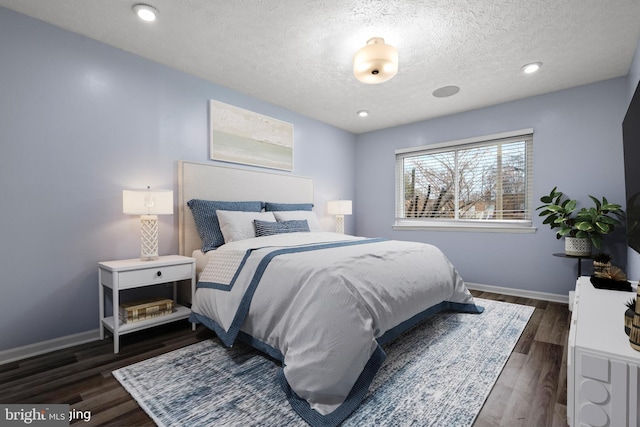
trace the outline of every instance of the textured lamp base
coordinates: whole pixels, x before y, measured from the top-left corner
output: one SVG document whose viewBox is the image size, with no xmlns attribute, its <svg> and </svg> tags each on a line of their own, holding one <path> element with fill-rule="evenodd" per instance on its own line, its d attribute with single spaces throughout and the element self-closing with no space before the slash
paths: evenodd
<svg viewBox="0 0 640 427">
<path fill-rule="evenodd" d="M 158 258 L 158 220 L 157 215 L 141 215 L 141 260 L 153 260 Z"/>
<path fill-rule="evenodd" d="M 336 216 L 336 233 L 343 234 L 344 234 L 344 215 L 339 215 L 341 214 L 337 215 Z"/>
</svg>

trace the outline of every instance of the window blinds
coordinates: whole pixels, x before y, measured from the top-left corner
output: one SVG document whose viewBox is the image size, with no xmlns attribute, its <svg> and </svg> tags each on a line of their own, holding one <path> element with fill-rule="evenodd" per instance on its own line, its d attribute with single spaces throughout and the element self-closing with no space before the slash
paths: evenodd
<svg viewBox="0 0 640 427">
<path fill-rule="evenodd" d="M 532 164 L 533 136 L 531 132 L 498 138 L 439 144 L 411 149 L 399 150 L 396 154 L 396 218 L 427 221 L 522 222 L 530 226 L 532 211 Z"/>
</svg>

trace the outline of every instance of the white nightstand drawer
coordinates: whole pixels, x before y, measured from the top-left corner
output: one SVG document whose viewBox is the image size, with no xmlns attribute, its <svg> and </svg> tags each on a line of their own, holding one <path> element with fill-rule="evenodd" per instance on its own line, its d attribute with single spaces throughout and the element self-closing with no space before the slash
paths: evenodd
<svg viewBox="0 0 640 427">
<path fill-rule="evenodd" d="M 181 265 L 153 267 L 128 271 L 123 271 L 118 274 L 119 281 L 118 285 L 119 289 L 124 289 L 141 286 L 171 282 L 186 279 L 192 279 L 192 264 L 181 264 Z"/>
</svg>

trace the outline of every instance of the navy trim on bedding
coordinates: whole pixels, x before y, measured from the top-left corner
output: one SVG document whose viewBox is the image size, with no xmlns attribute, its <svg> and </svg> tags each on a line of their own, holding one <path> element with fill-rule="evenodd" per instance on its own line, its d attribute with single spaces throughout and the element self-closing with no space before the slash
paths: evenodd
<svg viewBox="0 0 640 427">
<path fill-rule="evenodd" d="M 376 340 L 380 345 L 384 345 L 392 341 L 403 333 L 436 314 L 443 311 L 452 311 L 475 314 L 483 313 L 484 309 L 483 307 L 472 304 L 468 304 L 444 301 L 424 311 L 419 313 L 386 332 Z"/>
<path fill-rule="evenodd" d="M 345 241 L 305 246 L 289 247 L 275 250 L 266 254 L 260 261 L 239 305 L 234 318 L 228 330 L 226 331 L 218 325 L 213 329 L 226 346 L 231 346 L 235 340 L 248 312 L 253 297 L 263 275 L 271 261 L 276 257 L 280 255 L 305 252 L 316 250 L 321 250 L 339 247 L 343 247 L 371 243 L 377 243 L 385 239 L 376 238 L 351 241 Z"/>
<path fill-rule="evenodd" d="M 370 358 L 344 402 L 334 411 L 326 415 L 322 415 L 310 407 L 308 403 L 294 392 L 289 385 L 284 375 L 284 357 L 280 351 L 269 345 L 241 331 L 238 335 L 238 339 L 273 358 L 279 361 L 283 364 L 277 375 L 278 381 L 293 409 L 308 423 L 314 427 L 333 427 L 337 426 L 350 416 L 360 405 L 366 397 L 372 381 L 386 358 L 386 354 L 381 346 L 390 342 L 405 332 L 431 317 L 443 311 L 453 311 L 474 314 L 480 314 L 484 311 L 483 307 L 472 304 L 468 304 L 444 301 L 429 308 L 389 330 L 380 337 L 376 339 L 378 346 Z M 217 332 L 218 331 L 210 326 L 219 327 L 214 321 L 196 313 L 192 313 L 189 321 L 202 323 Z"/>
<path fill-rule="evenodd" d="M 271 258 L 282 254 L 298 252 L 304 252 L 312 250 L 319 250 L 342 246 L 349 246 L 357 244 L 370 243 L 374 243 L 386 240 L 381 238 L 363 239 L 365 240 L 335 242 L 311 245 L 306 245 L 294 247 L 288 247 L 284 249 L 277 249 L 277 253 Z M 232 279 L 229 284 L 214 282 L 197 281 L 196 288 L 199 288 L 215 289 L 225 291 L 231 291 L 241 271 L 250 255 L 255 251 L 269 248 L 269 246 L 253 248 L 247 250 L 236 270 Z"/>
<path fill-rule="evenodd" d="M 226 346 L 231 346 L 235 340 L 239 339 L 282 363 L 282 367 L 277 374 L 279 382 L 292 408 L 308 423 L 314 427 L 335 427 L 341 423 L 355 411 L 365 398 L 372 381 L 387 356 L 381 346 L 388 343 L 406 331 L 438 313 L 447 310 L 469 313 L 482 313 L 485 308 L 471 304 L 466 304 L 444 301 L 429 308 L 387 331 L 376 340 L 378 344 L 344 402 L 335 410 L 329 414 L 323 415 L 312 409 L 308 402 L 298 396 L 290 387 L 284 374 L 284 356 L 279 350 L 241 331 L 240 328 L 248 313 L 251 301 L 262 277 L 269 264 L 276 256 L 295 253 L 368 243 L 378 242 L 385 239 L 367 239 L 358 241 L 336 242 L 278 249 L 268 253 L 261 259 L 240 303 L 233 321 L 227 332 L 210 318 L 196 313 L 191 313 L 189 320 L 194 323 L 201 323 L 215 332 Z"/>
<path fill-rule="evenodd" d="M 250 335 L 240 330 L 237 339 L 264 353 L 273 358 L 281 362 L 284 362 L 284 357 L 281 352 L 277 349 Z"/>
<path fill-rule="evenodd" d="M 284 368 L 278 371 L 277 375 L 279 383 L 284 391 L 289 402 L 293 409 L 297 413 L 308 423 L 314 427 L 333 427 L 337 426 L 341 423 L 352 413 L 358 408 L 367 395 L 369 387 L 374 377 L 386 358 L 385 353 L 379 345 L 373 353 L 344 402 L 335 410 L 327 415 L 323 415 L 311 408 L 308 402 L 298 396 L 290 387 L 284 375 Z"/>
</svg>

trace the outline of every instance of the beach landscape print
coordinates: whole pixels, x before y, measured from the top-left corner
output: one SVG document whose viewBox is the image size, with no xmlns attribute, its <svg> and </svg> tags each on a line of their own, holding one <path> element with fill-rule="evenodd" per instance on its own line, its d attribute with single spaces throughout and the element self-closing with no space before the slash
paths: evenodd
<svg viewBox="0 0 640 427">
<path fill-rule="evenodd" d="M 214 100 L 209 100 L 210 128 L 210 156 L 212 160 L 216 160 L 290 171 L 293 171 L 293 126 L 294 125 Z"/>
</svg>

